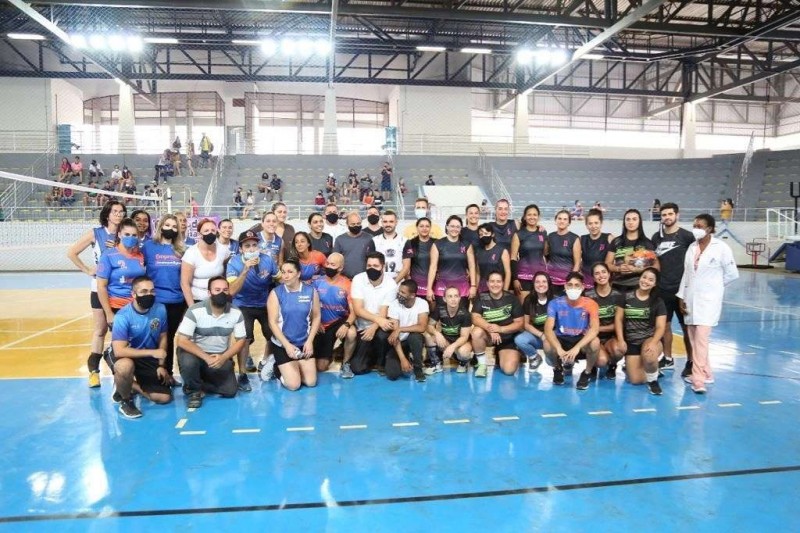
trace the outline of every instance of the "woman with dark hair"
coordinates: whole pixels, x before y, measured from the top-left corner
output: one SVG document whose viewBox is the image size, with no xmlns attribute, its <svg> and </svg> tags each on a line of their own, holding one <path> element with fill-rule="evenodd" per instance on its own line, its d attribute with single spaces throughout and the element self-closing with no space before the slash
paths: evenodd
<svg viewBox="0 0 800 533">
<path fill-rule="evenodd" d="M 282 202 L 277 202 L 272 204 L 272 211 L 275 215 L 277 219 L 277 224 L 275 233 L 282 239 L 284 243 L 292 243 L 295 233 L 295 228 L 290 224 L 286 223 L 288 216 L 288 210 L 286 205 Z M 284 258 L 288 257 L 288 249 L 284 251 Z"/>
<path fill-rule="evenodd" d="M 585 288 L 590 290 L 594 285 L 594 279 L 592 270 L 592 266 L 599 262 L 605 262 L 608 249 L 610 244 L 613 240 L 612 234 L 602 232 L 603 214 L 601 210 L 593 208 L 589 210 L 585 218 L 585 223 L 588 233 L 580 236 L 582 272 L 584 276 L 585 284 Z"/>
<path fill-rule="evenodd" d="M 554 297 L 550 276 L 546 272 L 540 271 L 533 276 L 533 290 L 525 299 L 522 304 L 524 315 L 524 329 L 514 337 L 515 346 L 526 356 L 528 364 L 528 371 L 533 372 L 540 366 L 543 360 L 544 325 L 547 318 L 547 305 Z"/>
<path fill-rule="evenodd" d="M 471 311 L 473 328 L 471 334 L 472 346 L 478 362 L 474 377 L 485 378 L 487 373 L 485 352 L 488 345 L 494 346 L 496 368 L 508 375 L 515 374 L 520 362 L 520 354 L 514 342 L 516 334 L 523 329 L 524 312 L 518 299 L 511 293 L 503 290 L 503 275 L 495 270 L 488 275 L 487 291 L 474 298 Z"/>
<path fill-rule="evenodd" d="M 132 290 L 132 283 L 135 278 L 146 275 L 144 260 L 139 247 L 139 241 L 137 225 L 132 219 L 126 218 L 118 225 L 117 244 L 115 249 L 110 250 L 101 257 L 97 267 L 97 293 L 109 327 L 113 326 L 114 317 L 121 308 L 133 301 Z"/>
<path fill-rule="evenodd" d="M 598 306 L 598 314 L 600 322 L 598 337 L 601 346 L 598 354 L 597 367 L 606 366 L 605 378 L 612 380 L 616 378 L 617 363 L 625 355 L 625 351 L 621 348 L 621 344 L 624 339 L 622 330 L 617 331 L 615 319 L 617 309 L 624 308 L 625 302 L 624 294 L 613 288 L 610 283 L 611 275 L 606 264 L 602 262 L 596 262 L 591 268 L 591 273 L 594 279 L 594 287 L 585 292 L 585 296 L 596 302 Z"/>
<path fill-rule="evenodd" d="M 477 293 L 477 278 L 474 253 L 472 247 L 461 239 L 462 219 L 456 215 L 451 215 L 446 222 L 446 235 L 432 244 L 430 255 L 430 266 L 426 286 L 426 297 L 431 304 L 437 297 L 441 302 L 447 287 L 452 286 L 458 288 L 462 298 L 474 298 Z"/>
<path fill-rule="evenodd" d="M 547 271 L 550 275 L 555 293 L 558 297 L 564 294 L 564 286 L 566 282 L 566 276 L 571 272 L 579 272 L 581 268 L 581 242 L 577 235 L 569 230 L 571 219 L 569 211 L 561 210 L 556 213 L 555 220 L 557 230 L 547 235 L 548 251 L 547 256 L 548 260 Z"/>
<path fill-rule="evenodd" d="M 510 258 L 512 270 L 513 289 L 522 302 L 533 289 L 532 284 L 533 277 L 536 272 L 548 270 L 545 258 L 548 252 L 547 232 L 539 226 L 540 210 L 536 204 L 531 204 L 525 207 L 520 223 L 520 230 L 515 233 L 511 240 Z"/>
<path fill-rule="evenodd" d="M 503 288 L 507 291 L 510 289 L 511 281 L 511 264 L 509 251 L 505 248 L 498 245 L 495 241 L 494 227 L 492 223 L 488 222 L 479 226 L 477 230 L 478 246 L 474 248 L 476 262 L 476 266 L 478 273 L 478 293 L 488 290 L 487 286 L 488 274 L 493 271 L 499 271 L 503 274 L 504 280 Z M 461 234 L 464 235 L 463 229 Z"/>
<path fill-rule="evenodd" d="M 149 213 L 141 209 L 137 209 L 131 214 L 131 218 L 136 224 L 139 240 L 139 246 L 142 247 L 145 242 L 151 239 L 151 218 Z"/>
<path fill-rule="evenodd" d="M 403 248 L 402 259 L 402 268 L 397 275 L 397 279 L 402 279 L 409 278 L 413 280 L 417 283 L 417 296 L 423 298 L 427 297 L 428 277 L 430 268 L 431 254 L 431 250 L 434 242 L 430 235 L 431 231 L 431 220 L 425 216 L 416 220 L 416 228 L 417 236 L 407 240 Z"/>
<path fill-rule="evenodd" d="M 326 260 L 325 255 L 313 249 L 310 235 L 305 232 L 301 231 L 294 234 L 291 244 L 288 256 L 297 260 L 300 266 L 300 281 L 309 281 L 318 276 L 324 271 Z"/>
<path fill-rule="evenodd" d="M 67 256 L 81 271 L 91 277 L 91 288 L 90 301 L 93 318 L 93 330 L 91 340 L 90 353 L 87 363 L 89 373 L 89 387 L 100 387 L 99 363 L 102 358 L 103 345 L 105 336 L 108 331 L 108 323 L 97 293 L 97 281 L 95 276 L 98 264 L 102 255 L 116 246 L 119 225 L 126 216 L 127 210 L 124 204 L 118 201 L 109 201 L 102 208 L 99 215 L 99 226 L 88 231 L 69 248 Z M 91 246 L 94 265 L 88 267 L 80 258 L 80 254 Z"/>
<path fill-rule="evenodd" d="M 309 229 L 309 236 L 312 249 L 318 251 L 327 257 L 333 252 L 333 237 L 323 231 L 325 222 L 324 217 L 319 213 L 313 213 L 308 217 L 307 221 Z"/>
<path fill-rule="evenodd" d="M 62 157 L 58 181 L 62 182 L 71 177 L 71 165 L 69 159 L 65 157 Z"/>
<path fill-rule="evenodd" d="M 207 299 L 209 295 L 208 284 L 211 278 L 224 275 L 224 262 L 230 255 L 230 248 L 218 242 L 218 229 L 214 220 L 205 218 L 198 223 L 197 230 L 200 240 L 194 245 L 188 248 L 182 257 L 181 274 L 181 288 L 188 308 L 200 301 Z"/>
<path fill-rule="evenodd" d="M 639 277 L 645 268 L 652 267 L 659 271 L 660 265 L 652 241 L 645 236 L 643 229 L 642 217 L 639 211 L 635 209 L 630 209 L 625 212 L 621 235 L 612 240 L 605 258 L 605 262 L 609 270 L 613 274 L 612 285 L 623 293 L 635 289 L 639 283 Z"/>
</svg>

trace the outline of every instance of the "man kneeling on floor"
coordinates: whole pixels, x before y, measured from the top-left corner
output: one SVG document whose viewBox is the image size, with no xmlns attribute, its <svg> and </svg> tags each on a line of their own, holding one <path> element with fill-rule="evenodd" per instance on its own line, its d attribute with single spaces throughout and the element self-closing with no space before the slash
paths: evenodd
<svg viewBox="0 0 800 533">
<path fill-rule="evenodd" d="M 246 332 L 242 312 L 231 306 L 228 281 L 222 276 L 211 277 L 208 283 L 209 298 L 190 307 L 187 311 L 178 329 L 177 336 L 178 357 L 184 391 L 188 398 L 188 408 L 197 408 L 201 406 L 204 392 L 215 393 L 225 398 L 231 398 L 236 395 L 238 387 L 232 360 L 244 347 L 246 342 Z M 231 344 L 231 333 L 235 340 Z"/>
<path fill-rule="evenodd" d="M 114 401 L 120 404 L 119 411 L 125 418 L 139 418 L 143 414 L 133 401 L 133 392 L 139 393 L 155 403 L 164 404 L 171 402 L 170 376 L 165 366 L 167 339 L 167 315 L 165 305 L 155 302 L 155 291 L 153 281 L 145 275 L 132 280 L 132 294 L 134 301 L 123 307 L 116 315 L 112 331 L 112 343 L 103 356 L 114 374 L 115 390 L 112 397 Z"/>
<path fill-rule="evenodd" d="M 428 323 L 429 307 L 426 301 L 416 296 L 418 287 L 415 281 L 408 279 L 400 284 L 396 298 L 389 306 L 388 317 L 395 322 L 395 326 L 388 338 L 388 342 L 393 349 L 387 352 L 385 366 L 386 377 L 393 381 L 404 374 L 410 373 L 413 367 L 414 376 L 418 382 L 424 382 L 426 378 L 422 368 L 422 362 L 424 342 L 423 334 L 426 330 Z"/>
</svg>

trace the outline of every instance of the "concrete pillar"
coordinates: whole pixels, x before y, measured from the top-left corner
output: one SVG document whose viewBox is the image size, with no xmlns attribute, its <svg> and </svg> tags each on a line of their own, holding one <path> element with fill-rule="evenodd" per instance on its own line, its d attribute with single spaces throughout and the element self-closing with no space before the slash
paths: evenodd
<svg viewBox="0 0 800 533">
<path fill-rule="evenodd" d="M 313 117 L 314 139 L 314 145 L 313 147 L 315 156 L 320 154 L 320 114 L 318 106 L 314 111 Z"/>
<path fill-rule="evenodd" d="M 529 121 L 528 96 L 519 94 L 515 97 L 514 106 L 514 137 L 513 141 L 514 147 L 514 152 L 523 152 L 527 150 L 530 143 L 529 138 Z"/>
<path fill-rule="evenodd" d="M 102 153 L 101 144 L 102 135 L 101 134 L 102 112 L 98 107 L 92 107 L 92 121 L 93 129 L 92 142 L 93 148 L 91 148 L 92 153 Z M 89 147 L 81 147 L 85 150 Z M 79 143 L 83 145 L 83 142 Z"/>
<path fill-rule="evenodd" d="M 185 112 L 186 116 L 186 138 L 183 143 L 184 145 L 193 139 L 193 104 L 192 100 L 191 95 L 187 95 L 186 104 L 186 108 Z M 195 146 L 197 147 L 197 142 Z"/>
<path fill-rule="evenodd" d="M 245 105 L 246 107 L 244 131 L 245 139 L 245 154 L 255 154 L 255 139 L 259 125 L 258 114 L 258 109 L 255 101 L 246 98 Z"/>
<path fill-rule="evenodd" d="M 334 87 L 327 87 L 325 94 L 325 104 L 323 130 L 323 143 L 322 154 L 338 154 L 337 118 L 336 105 L 336 95 Z"/>
<path fill-rule="evenodd" d="M 174 100 L 171 97 L 168 102 L 168 146 L 171 146 L 176 137 L 177 117 L 177 112 Z M 185 143 L 185 140 L 181 141 Z"/>
<path fill-rule="evenodd" d="M 696 157 L 696 107 L 694 103 L 684 103 L 682 107 L 682 123 L 680 139 L 681 158 L 692 158 Z"/>
<path fill-rule="evenodd" d="M 132 88 L 125 84 L 119 84 L 118 134 L 118 153 L 137 153 L 137 145 L 135 135 L 135 128 L 133 94 Z"/>
</svg>

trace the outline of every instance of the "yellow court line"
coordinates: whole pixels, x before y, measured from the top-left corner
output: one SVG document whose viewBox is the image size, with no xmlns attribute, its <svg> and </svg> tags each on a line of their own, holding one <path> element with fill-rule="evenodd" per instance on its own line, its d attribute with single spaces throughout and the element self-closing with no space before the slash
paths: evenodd
<svg viewBox="0 0 800 533">
<path fill-rule="evenodd" d="M 7 344 L 0 346 L 0 350 L 6 349 L 43 334 L 51 332 L 61 328 L 65 326 L 78 321 L 83 320 L 91 316 L 91 313 L 72 319 L 61 324 L 41 331 L 27 336 Z"/>
<path fill-rule="evenodd" d="M 14 350 L 47 350 L 51 349 L 74 348 L 81 348 L 91 346 L 91 343 L 87 343 L 83 344 L 60 345 L 42 346 L 30 346 L 15 348 L 8 348 Z M 1 350 L 6 348 L 0 348 Z"/>
</svg>

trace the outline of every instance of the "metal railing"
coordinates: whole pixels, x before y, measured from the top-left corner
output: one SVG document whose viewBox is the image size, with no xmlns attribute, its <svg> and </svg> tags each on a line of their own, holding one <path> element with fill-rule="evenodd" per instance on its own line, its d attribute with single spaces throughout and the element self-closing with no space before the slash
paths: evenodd
<svg viewBox="0 0 800 533">
<path fill-rule="evenodd" d="M 208 188 L 202 205 L 204 213 L 209 214 L 209 209 L 214 202 L 214 198 L 219 187 L 220 179 L 225 167 L 225 146 L 223 142 L 220 147 L 219 155 L 216 158 Z"/>
<path fill-rule="evenodd" d="M 502 199 L 508 200 L 510 207 L 510 213 L 513 213 L 513 201 L 509 191 L 500 177 L 489 161 L 486 152 L 482 149 L 478 149 L 479 159 L 479 165 L 484 178 L 487 178 L 490 182 L 491 189 L 496 201 Z"/>
<path fill-rule="evenodd" d="M 767 241 L 776 240 L 783 240 L 788 236 L 792 236 L 796 234 L 796 225 L 798 221 L 798 214 L 794 208 L 771 208 L 766 210 L 766 237 Z"/>
<path fill-rule="evenodd" d="M 0 196 L 0 208 L 4 219 L 13 219 L 17 210 L 28 201 L 29 198 L 36 192 L 42 190 L 42 186 L 31 182 L 13 181 L 6 188 Z M 43 152 L 30 166 L 26 168 L 27 175 L 36 178 L 49 179 L 52 171 L 55 167 L 57 155 L 56 146 L 51 144 Z"/>
</svg>

